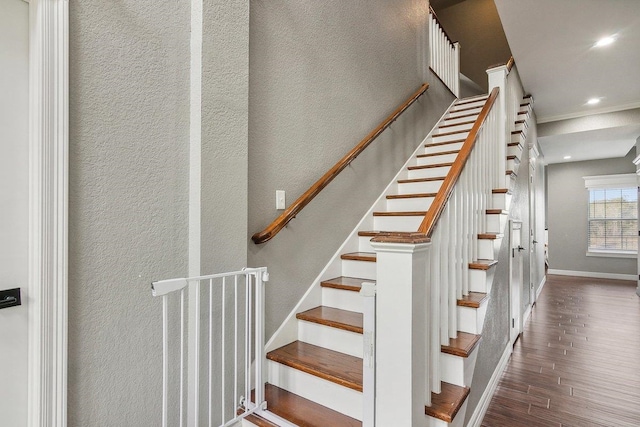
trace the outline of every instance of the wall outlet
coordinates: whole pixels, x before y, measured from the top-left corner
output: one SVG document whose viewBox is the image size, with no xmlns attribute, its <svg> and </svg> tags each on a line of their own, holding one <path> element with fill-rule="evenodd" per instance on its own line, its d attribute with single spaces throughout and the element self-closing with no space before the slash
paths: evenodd
<svg viewBox="0 0 640 427">
<path fill-rule="evenodd" d="M 279 210 L 284 210 L 286 206 L 285 191 L 283 190 L 276 190 L 276 209 Z"/>
</svg>

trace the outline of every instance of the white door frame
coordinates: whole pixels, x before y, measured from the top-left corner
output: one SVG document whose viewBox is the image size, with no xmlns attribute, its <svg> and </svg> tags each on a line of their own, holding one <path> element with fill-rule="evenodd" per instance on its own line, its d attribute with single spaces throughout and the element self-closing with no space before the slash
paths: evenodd
<svg viewBox="0 0 640 427">
<path fill-rule="evenodd" d="M 516 342 L 523 329 L 523 320 L 522 291 L 524 278 L 523 275 L 523 257 L 521 253 L 522 243 L 522 221 L 521 220 L 509 220 L 509 313 L 509 340 L 512 345 Z M 519 283 L 514 285 L 514 268 L 518 269 Z M 515 239 L 514 230 L 518 231 L 518 239 Z M 517 312 L 517 319 L 516 319 L 513 312 Z M 515 264 L 516 256 L 518 257 L 518 262 Z"/>
<path fill-rule="evenodd" d="M 68 0 L 30 0 L 29 107 L 29 283 L 29 332 L 28 427 L 65 427 L 67 423 L 67 344 L 68 186 Z"/>
</svg>

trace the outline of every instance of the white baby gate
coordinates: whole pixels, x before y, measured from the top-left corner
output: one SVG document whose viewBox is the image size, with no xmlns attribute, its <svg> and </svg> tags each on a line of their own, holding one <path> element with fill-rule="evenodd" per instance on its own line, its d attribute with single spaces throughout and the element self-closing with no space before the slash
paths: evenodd
<svg viewBox="0 0 640 427">
<path fill-rule="evenodd" d="M 151 283 L 153 296 L 162 296 L 163 317 L 162 372 L 162 426 L 190 426 L 233 426 L 249 415 L 255 413 L 281 426 L 293 425 L 267 411 L 264 393 L 265 387 L 264 356 L 264 283 L 268 281 L 267 267 L 255 268 L 246 268 L 240 271 L 195 277 L 164 280 Z"/>
</svg>

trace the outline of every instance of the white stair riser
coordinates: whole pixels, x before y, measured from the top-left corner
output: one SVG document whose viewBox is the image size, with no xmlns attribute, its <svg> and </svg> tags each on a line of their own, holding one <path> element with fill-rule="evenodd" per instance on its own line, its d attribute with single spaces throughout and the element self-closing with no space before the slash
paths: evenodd
<svg viewBox="0 0 640 427">
<path fill-rule="evenodd" d="M 469 114 L 472 114 L 477 115 L 481 112 L 482 108 L 482 106 L 481 106 L 473 108 L 469 108 L 468 110 L 462 109 L 454 111 L 451 111 L 448 117 L 449 118 L 456 118 L 460 116 L 465 116 Z"/>
<path fill-rule="evenodd" d="M 457 307 L 457 314 L 458 330 L 473 334 L 481 334 L 484 325 L 484 321 L 486 313 L 487 303 L 485 302 L 478 308 L 467 307 L 461 306 Z"/>
<path fill-rule="evenodd" d="M 470 386 L 473 378 L 473 373 L 478 352 L 477 353 L 477 348 L 466 358 L 457 356 L 446 353 L 441 353 L 440 364 L 441 362 L 441 374 L 442 381 L 459 386 Z"/>
<path fill-rule="evenodd" d="M 452 154 L 446 154 L 434 156 L 422 157 L 417 157 L 416 165 L 420 166 L 425 165 L 429 165 L 442 163 L 453 162 L 457 159 L 457 152 Z"/>
<path fill-rule="evenodd" d="M 492 195 L 492 208 L 497 209 L 509 210 L 510 204 L 512 199 L 512 195 L 507 193 L 497 193 Z"/>
<path fill-rule="evenodd" d="M 464 130 L 469 131 L 473 127 L 473 123 L 469 123 L 468 121 L 462 121 L 464 122 L 460 124 L 456 124 L 445 122 L 445 125 L 454 125 L 452 126 L 440 127 L 438 131 L 438 133 L 442 133 L 455 132 Z"/>
<path fill-rule="evenodd" d="M 348 277 L 354 277 L 372 280 L 375 281 L 376 277 L 376 262 L 349 260 L 342 260 L 342 275 Z M 384 229 L 387 230 L 396 231 L 391 229 Z M 378 229 L 383 229 L 379 228 L 375 228 Z M 374 223 L 375 226 L 375 220 Z"/>
<path fill-rule="evenodd" d="M 523 144 L 525 139 L 523 133 L 519 133 L 521 132 L 515 134 L 511 134 L 510 142 L 517 142 L 521 144 L 521 145 Z"/>
<path fill-rule="evenodd" d="M 430 193 L 437 193 L 443 182 L 443 180 L 437 180 L 433 181 L 418 182 L 402 183 L 398 183 L 398 194 L 407 194 Z"/>
<path fill-rule="evenodd" d="M 414 169 L 408 171 L 408 179 L 414 179 L 429 178 L 442 177 L 446 176 L 452 166 L 440 166 L 436 167 L 421 169 Z"/>
<path fill-rule="evenodd" d="M 497 256 L 499 251 L 501 240 L 500 238 L 496 239 L 478 239 L 478 259 L 493 260 L 497 259 Z"/>
<path fill-rule="evenodd" d="M 444 122 L 445 125 L 449 125 L 462 123 L 469 122 L 474 122 L 477 118 L 477 114 L 469 115 L 473 113 L 469 113 L 465 114 L 461 114 L 459 117 L 447 117 Z"/>
<path fill-rule="evenodd" d="M 269 379 L 269 383 L 310 400 L 325 406 L 359 420 L 362 420 L 362 393 L 292 368 L 283 365 L 273 361 L 267 361 L 267 366 Z"/>
<path fill-rule="evenodd" d="M 486 98 L 480 98 L 480 99 L 474 102 L 467 102 L 454 105 L 450 111 L 458 111 L 462 109 L 472 108 L 483 107 L 486 102 Z"/>
<path fill-rule="evenodd" d="M 469 290 L 473 292 L 481 292 L 489 294 L 490 293 L 491 281 L 494 275 L 495 266 L 488 270 L 483 270 L 469 269 Z"/>
<path fill-rule="evenodd" d="M 465 139 L 468 136 L 469 132 L 465 132 L 453 133 L 449 134 L 448 132 L 442 132 L 444 133 L 433 135 L 430 142 L 434 143 L 438 143 Z"/>
<path fill-rule="evenodd" d="M 412 197 L 414 198 L 392 199 L 387 199 L 387 211 L 424 211 L 428 210 L 432 203 L 435 197 Z"/>
<path fill-rule="evenodd" d="M 520 161 L 515 159 L 509 159 L 507 160 L 506 169 L 508 170 L 512 170 L 516 172 L 517 172 L 518 169 L 520 164 Z"/>
<path fill-rule="evenodd" d="M 487 233 L 503 233 L 506 223 L 508 219 L 508 215 L 504 214 L 486 214 L 487 226 Z"/>
<path fill-rule="evenodd" d="M 458 142 L 453 143 L 438 145 L 426 145 L 424 153 L 427 154 L 432 154 L 439 153 L 445 151 L 460 150 L 463 145 L 463 140 Z"/>
<path fill-rule="evenodd" d="M 362 334 L 357 333 L 336 328 L 307 321 L 298 320 L 298 340 L 342 353 L 361 358 L 363 357 L 363 338 Z"/>
<path fill-rule="evenodd" d="M 526 135 L 528 127 L 526 124 L 527 123 L 517 123 L 514 130 L 519 131 L 523 131 L 525 134 Z"/>
<path fill-rule="evenodd" d="M 528 120 L 530 116 L 528 111 L 523 111 L 525 112 L 518 112 L 516 120 L 518 121 L 523 120 L 528 121 Z"/>
<path fill-rule="evenodd" d="M 374 219 L 374 226 L 375 230 L 416 232 L 425 216 L 376 216 Z M 360 277 L 359 275 L 354 277 Z"/>
<path fill-rule="evenodd" d="M 522 146 L 520 145 L 516 145 L 518 146 L 508 146 L 507 149 L 507 155 L 515 155 L 519 157 L 521 157 L 522 151 Z"/>
<path fill-rule="evenodd" d="M 370 242 L 370 240 L 374 237 L 368 236 L 359 236 L 358 239 L 359 244 L 358 249 L 361 252 L 375 252 Z"/>
<path fill-rule="evenodd" d="M 362 296 L 358 292 L 338 289 L 333 288 L 323 287 L 322 290 L 322 304 L 323 306 L 362 313 L 364 309 L 364 301 Z"/>
<path fill-rule="evenodd" d="M 435 418 L 427 416 L 427 420 L 426 427 L 463 427 L 466 411 L 467 405 L 467 401 L 466 399 L 461 408 L 454 419 L 451 423 Z"/>
</svg>

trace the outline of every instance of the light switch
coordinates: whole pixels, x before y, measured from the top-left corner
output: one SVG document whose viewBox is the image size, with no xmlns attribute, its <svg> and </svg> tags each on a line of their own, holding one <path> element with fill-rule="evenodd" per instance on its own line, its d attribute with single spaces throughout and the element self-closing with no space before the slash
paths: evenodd
<svg viewBox="0 0 640 427">
<path fill-rule="evenodd" d="M 276 190 L 276 209 L 279 210 L 284 210 L 286 206 L 285 195 L 285 191 L 283 190 Z"/>
</svg>

